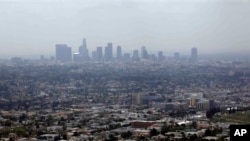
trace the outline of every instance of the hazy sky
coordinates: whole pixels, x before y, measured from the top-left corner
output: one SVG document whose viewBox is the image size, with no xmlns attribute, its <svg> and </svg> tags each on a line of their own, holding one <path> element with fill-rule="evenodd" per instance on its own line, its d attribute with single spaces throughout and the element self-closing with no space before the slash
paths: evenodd
<svg viewBox="0 0 250 141">
<path fill-rule="evenodd" d="M 30 55 L 54 55 L 56 43 L 65 43 L 72 47 L 73 51 L 77 51 L 79 46 L 82 42 L 82 38 L 86 38 L 88 47 L 90 51 L 96 49 L 96 46 L 105 46 L 108 42 L 112 42 L 114 46 L 121 45 L 124 51 L 130 52 L 135 49 L 145 45 L 149 51 L 154 51 L 163 50 L 165 54 L 171 54 L 177 50 L 182 54 L 189 53 L 191 47 L 196 46 L 201 54 L 211 53 L 234 52 L 241 53 L 250 52 L 250 2 L 247 0 L 0 0 L 0 57 Z"/>
</svg>

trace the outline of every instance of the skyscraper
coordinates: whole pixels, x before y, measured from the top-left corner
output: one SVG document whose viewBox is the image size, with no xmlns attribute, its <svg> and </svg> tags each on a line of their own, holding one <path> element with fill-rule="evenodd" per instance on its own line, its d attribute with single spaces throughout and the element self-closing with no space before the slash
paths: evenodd
<svg viewBox="0 0 250 141">
<path fill-rule="evenodd" d="M 56 60 L 59 61 L 65 62 L 70 61 L 72 61 L 72 53 L 71 48 L 66 45 L 67 44 L 56 44 Z"/>
<path fill-rule="evenodd" d="M 117 46 L 117 59 L 120 60 L 122 59 L 122 50 L 121 46 Z"/>
<path fill-rule="evenodd" d="M 79 53 L 81 56 L 83 60 L 89 60 L 89 53 L 87 48 L 86 39 L 83 39 L 82 44 L 79 48 Z"/>
<path fill-rule="evenodd" d="M 198 49 L 195 47 L 194 46 L 191 50 L 191 61 L 193 62 L 198 60 Z"/>
<path fill-rule="evenodd" d="M 107 61 L 108 59 L 108 50 L 109 50 L 107 46 L 105 46 L 104 51 L 104 60 Z"/>
<path fill-rule="evenodd" d="M 103 56 L 103 54 L 102 47 L 98 46 L 100 47 L 97 47 L 96 53 L 97 57 L 97 60 L 100 61 L 102 60 Z"/>
<path fill-rule="evenodd" d="M 142 46 L 141 51 L 141 58 L 143 59 L 147 59 L 148 57 L 148 53 L 145 46 Z"/>
<path fill-rule="evenodd" d="M 139 51 L 138 50 L 134 50 L 133 53 L 132 59 L 135 61 L 139 61 Z"/>
<path fill-rule="evenodd" d="M 159 51 L 158 54 L 158 61 L 163 61 L 165 57 L 164 58 L 163 51 Z"/>
<path fill-rule="evenodd" d="M 129 53 L 125 53 L 123 59 L 125 61 L 130 61 L 130 54 Z"/>
<path fill-rule="evenodd" d="M 180 53 L 179 52 L 175 52 L 174 55 L 174 59 L 179 60 L 180 58 Z"/>
<path fill-rule="evenodd" d="M 73 53 L 73 61 L 76 62 L 81 62 L 82 60 L 81 55 L 78 53 Z"/>
<path fill-rule="evenodd" d="M 105 60 L 108 61 L 112 60 L 113 58 L 113 47 L 112 43 L 108 43 L 106 47 L 105 48 Z"/>
<path fill-rule="evenodd" d="M 97 61 L 98 59 L 97 55 L 97 51 L 92 51 L 92 60 Z"/>
</svg>

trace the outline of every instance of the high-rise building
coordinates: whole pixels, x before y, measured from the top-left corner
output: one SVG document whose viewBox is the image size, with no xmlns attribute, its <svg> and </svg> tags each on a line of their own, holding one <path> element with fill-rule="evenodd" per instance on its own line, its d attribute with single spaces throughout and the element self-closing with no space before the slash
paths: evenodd
<svg viewBox="0 0 250 141">
<path fill-rule="evenodd" d="M 72 61 L 72 52 L 70 47 L 69 47 L 65 44 L 56 44 L 56 60 L 59 61 L 65 62 Z"/>
<path fill-rule="evenodd" d="M 87 47 L 86 39 L 83 39 L 82 44 L 79 48 L 79 53 L 81 56 L 83 60 L 89 60 L 89 53 Z"/>
<path fill-rule="evenodd" d="M 54 56 L 50 56 L 50 61 L 54 61 L 55 59 L 55 57 Z"/>
<path fill-rule="evenodd" d="M 19 64 L 23 62 L 23 59 L 19 57 L 13 57 L 12 59 L 11 57 L 11 62 L 18 64 Z"/>
<path fill-rule="evenodd" d="M 40 57 L 40 61 L 44 61 L 45 59 L 44 55 L 41 55 Z"/>
<path fill-rule="evenodd" d="M 179 60 L 180 58 L 180 53 L 179 52 L 175 52 L 174 55 L 174 59 Z"/>
<path fill-rule="evenodd" d="M 73 53 L 73 58 L 74 62 L 81 62 L 82 60 L 82 58 L 80 54 L 78 53 Z"/>
<path fill-rule="evenodd" d="M 97 61 L 98 59 L 97 55 L 97 51 L 92 51 L 92 60 Z"/>
<path fill-rule="evenodd" d="M 148 57 L 149 59 L 153 61 L 157 61 L 157 56 L 154 54 L 150 54 Z"/>
<path fill-rule="evenodd" d="M 197 61 L 198 59 L 198 49 L 195 47 L 194 46 L 191 50 L 191 61 Z"/>
<path fill-rule="evenodd" d="M 163 61 L 165 58 L 163 54 L 163 51 L 159 51 L 158 54 L 158 61 Z"/>
<path fill-rule="evenodd" d="M 101 61 L 103 57 L 103 54 L 102 47 L 98 46 L 100 47 L 97 47 L 96 54 L 98 62 L 99 61 Z"/>
<path fill-rule="evenodd" d="M 108 43 L 106 47 L 105 48 L 105 60 L 108 61 L 112 60 L 113 58 L 113 47 L 112 43 Z"/>
<path fill-rule="evenodd" d="M 85 37 L 82 41 L 82 46 L 83 48 L 87 48 L 87 45 Z"/>
<path fill-rule="evenodd" d="M 105 46 L 104 51 L 104 60 L 107 61 L 108 59 L 108 50 L 109 50 L 107 46 Z"/>
<path fill-rule="evenodd" d="M 135 61 L 139 61 L 139 51 L 138 50 L 134 50 L 133 53 L 132 59 Z"/>
<path fill-rule="evenodd" d="M 121 46 L 117 46 L 117 59 L 120 60 L 122 59 L 122 50 Z"/>
<path fill-rule="evenodd" d="M 125 53 L 123 59 L 125 61 L 130 61 L 130 54 L 129 53 Z"/>
<path fill-rule="evenodd" d="M 148 53 L 145 46 L 142 46 L 141 49 L 141 58 L 143 59 L 147 59 L 148 57 Z"/>
</svg>

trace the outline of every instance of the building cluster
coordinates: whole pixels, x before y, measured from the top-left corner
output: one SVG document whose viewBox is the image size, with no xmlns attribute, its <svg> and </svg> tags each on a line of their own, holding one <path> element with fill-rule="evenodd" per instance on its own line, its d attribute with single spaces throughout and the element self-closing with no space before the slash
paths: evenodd
<svg viewBox="0 0 250 141">
<path fill-rule="evenodd" d="M 231 118 L 225 120 L 221 118 L 219 122 L 209 117 L 212 115 L 223 117 L 229 113 L 228 109 L 232 112 L 249 108 L 250 68 L 248 62 L 234 62 L 222 61 L 189 63 L 191 62 L 168 62 L 134 61 L 130 62 L 118 61 L 109 61 L 95 62 L 89 61 L 82 63 L 56 64 L 41 64 L 36 62 L 24 62 L 21 64 L 15 64 L 20 60 L 16 57 L 10 61 L 0 65 L 0 134 L 1 139 L 11 138 L 15 138 L 14 134 L 21 140 L 50 140 L 47 138 L 53 138 L 53 140 L 197 140 L 211 140 L 228 139 L 228 128 L 230 124 L 237 124 L 250 118 L 240 117 L 240 120 Z M 143 47 L 144 53 L 148 52 Z M 83 54 L 78 57 L 84 58 Z M 83 43 L 81 47 L 85 48 Z M 139 55 L 136 50 L 135 54 Z"/>
<path fill-rule="evenodd" d="M 192 109 L 199 111 L 207 111 L 212 109 L 218 107 L 218 104 L 216 104 L 215 100 L 211 99 L 208 99 L 204 98 L 203 93 L 184 93 L 176 96 L 174 95 L 162 97 L 162 95 L 153 93 L 138 93 L 133 95 L 132 100 L 133 104 L 140 105 L 146 105 L 155 109 L 156 109 L 164 111 L 180 111 Z M 167 99 L 167 100 L 164 99 L 168 98 Z"/>
<path fill-rule="evenodd" d="M 89 55 L 89 51 L 87 47 L 86 39 L 83 39 L 83 43 L 82 44 L 79 48 L 78 52 L 72 54 L 72 52 L 71 47 L 69 47 L 65 44 L 57 44 L 56 47 L 56 59 L 57 61 L 66 62 L 71 62 L 72 60 L 75 62 L 80 62 L 93 60 L 94 61 L 115 61 L 113 60 L 122 61 L 139 61 L 140 59 L 147 60 L 161 61 L 165 60 L 166 57 L 164 56 L 163 51 L 159 51 L 157 55 L 148 53 L 148 52 L 145 46 L 142 46 L 140 51 L 137 49 L 133 50 L 132 54 L 128 53 L 124 53 L 122 52 L 122 48 L 119 44 L 116 48 L 116 54 L 112 53 L 114 52 L 113 45 L 112 43 L 107 43 L 107 45 L 103 48 L 102 46 L 98 46 L 92 53 L 92 56 Z M 191 51 L 191 55 L 190 60 L 193 61 L 197 61 L 198 57 L 198 53 L 197 48 L 192 48 Z M 180 55 L 177 51 L 174 55 L 175 59 L 179 60 L 180 56 Z"/>
</svg>

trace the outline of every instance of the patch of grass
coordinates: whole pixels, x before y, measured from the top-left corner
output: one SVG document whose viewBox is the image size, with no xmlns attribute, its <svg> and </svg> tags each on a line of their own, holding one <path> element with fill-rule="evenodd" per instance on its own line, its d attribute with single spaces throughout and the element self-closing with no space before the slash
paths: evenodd
<svg viewBox="0 0 250 141">
<path fill-rule="evenodd" d="M 212 119 L 213 122 L 226 122 L 231 123 L 246 124 L 250 124 L 250 111 L 239 111 L 241 112 L 236 112 L 232 114 L 224 113 L 219 114 L 214 116 Z"/>
</svg>

